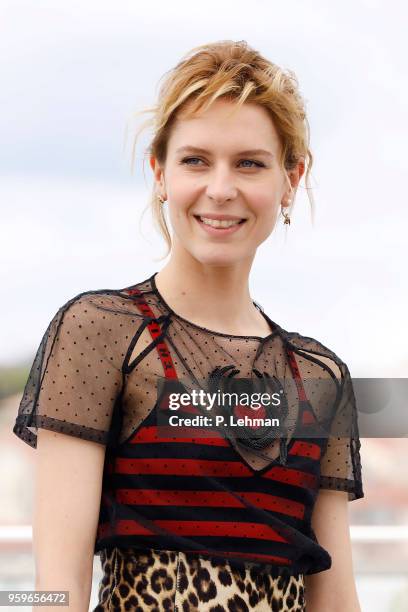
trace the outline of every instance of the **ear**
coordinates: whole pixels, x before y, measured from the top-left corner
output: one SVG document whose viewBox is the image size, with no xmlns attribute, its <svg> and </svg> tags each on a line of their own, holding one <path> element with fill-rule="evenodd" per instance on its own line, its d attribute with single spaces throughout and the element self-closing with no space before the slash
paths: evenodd
<svg viewBox="0 0 408 612">
<path fill-rule="evenodd" d="M 303 158 L 301 158 L 295 167 L 287 172 L 289 177 L 291 186 L 293 191 L 288 190 L 287 197 L 293 200 L 293 197 L 296 193 L 297 188 L 305 170 L 305 163 Z M 285 206 L 285 204 L 282 205 Z"/>
<path fill-rule="evenodd" d="M 149 162 L 153 172 L 155 182 L 156 182 L 160 192 L 164 192 L 165 190 L 164 171 L 161 166 L 156 157 L 155 158 L 152 154 L 149 159 Z"/>
<path fill-rule="evenodd" d="M 298 185 L 304 173 L 305 169 L 305 163 L 303 158 L 301 158 L 295 167 L 291 170 L 288 172 L 290 178 L 292 187 L 295 189 Z"/>
</svg>

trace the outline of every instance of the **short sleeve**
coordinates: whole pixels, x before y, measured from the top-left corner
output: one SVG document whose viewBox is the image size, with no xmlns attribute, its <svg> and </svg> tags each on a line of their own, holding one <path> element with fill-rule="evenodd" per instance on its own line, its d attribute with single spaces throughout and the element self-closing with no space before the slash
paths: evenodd
<svg viewBox="0 0 408 612">
<path fill-rule="evenodd" d="M 107 445 L 113 410 L 122 385 L 121 364 L 117 348 L 119 332 L 109 319 L 109 315 L 94 304 L 89 294 L 81 294 L 70 300 L 59 309 L 50 322 L 38 347 L 23 393 L 13 431 L 20 438 L 34 448 L 37 448 L 37 432 L 39 427 Z"/>
<path fill-rule="evenodd" d="M 334 411 L 334 415 L 328 432 L 329 434 L 326 448 L 321 460 L 320 488 L 335 490 L 340 490 L 348 492 L 348 500 L 351 501 L 364 497 L 362 485 L 362 477 L 360 451 L 360 443 L 356 401 L 350 373 L 347 365 L 342 363 L 342 381 L 340 398 Z"/>
</svg>

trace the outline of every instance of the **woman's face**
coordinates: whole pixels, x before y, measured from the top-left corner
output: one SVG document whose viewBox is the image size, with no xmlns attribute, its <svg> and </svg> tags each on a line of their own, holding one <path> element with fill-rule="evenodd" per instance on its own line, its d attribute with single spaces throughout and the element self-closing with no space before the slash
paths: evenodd
<svg viewBox="0 0 408 612">
<path fill-rule="evenodd" d="M 157 191 L 168 203 L 170 220 L 173 230 L 173 249 L 190 255 L 203 264 L 230 265 L 248 258 L 252 261 L 258 246 L 272 233 L 281 205 L 287 205 L 291 190 L 279 165 L 280 142 L 271 118 L 263 107 L 253 103 L 245 103 L 239 110 L 231 101 L 217 100 L 207 111 L 188 119 L 180 114 L 174 124 L 169 138 L 165 165 L 162 169 L 153 156 L 150 160 L 157 183 Z M 217 227 L 210 217 L 241 222 L 230 227 Z M 298 170 L 289 174 L 293 188 L 297 185 L 300 178 Z"/>
</svg>

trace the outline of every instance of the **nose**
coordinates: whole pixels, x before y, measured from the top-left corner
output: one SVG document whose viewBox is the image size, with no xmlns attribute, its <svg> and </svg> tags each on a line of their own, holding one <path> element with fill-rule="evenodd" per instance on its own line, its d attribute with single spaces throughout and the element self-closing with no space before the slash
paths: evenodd
<svg viewBox="0 0 408 612">
<path fill-rule="evenodd" d="M 209 198 L 217 203 L 222 203 L 228 200 L 234 199 L 237 195 L 237 191 L 231 174 L 227 168 L 220 165 L 208 174 L 208 183 L 206 189 L 206 193 Z"/>
</svg>

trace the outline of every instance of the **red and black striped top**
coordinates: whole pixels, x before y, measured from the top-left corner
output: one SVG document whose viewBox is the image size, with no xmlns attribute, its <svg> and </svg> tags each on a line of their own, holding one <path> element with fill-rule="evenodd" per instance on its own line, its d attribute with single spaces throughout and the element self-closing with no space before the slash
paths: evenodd
<svg viewBox="0 0 408 612">
<path fill-rule="evenodd" d="M 357 417 L 350 375 L 347 366 L 335 354 L 316 340 L 286 331 L 260 310 L 272 329 L 267 337 L 228 335 L 199 326 L 173 312 L 157 289 L 154 276 L 122 290 L 97 290 L 80 293 L 60 308 L 50 323 L 42 339 L 27 382 L 13 432 L 35 448 L 37 427 L 43 427 L 107 445 L 95 552 L 115 546 L 176 550 L 227 559 L 233 564 L 248 563 L 267 565 L 272 569 L 311 574 L 331 567 L 330 554 L 319 544 L 311 527 L 311 517 L 319 487 L 347 491 L 349 500 L 363 497 Z M 212 380 L 216 372 L 223 381 L 272 378 L 284 387 L 284 435 L 270 437 L 266 427 L 262 445 L 244 441 L 241 435 L 230 436 L 232 428 L 198 425 L 177 427 L 177 433 L 160 426 L 169 416 L 169 391 Z M 178 418 L 190 418 L 204 413 L 197 406 L 186 403 L 177 412 Z"/>
</svg>

